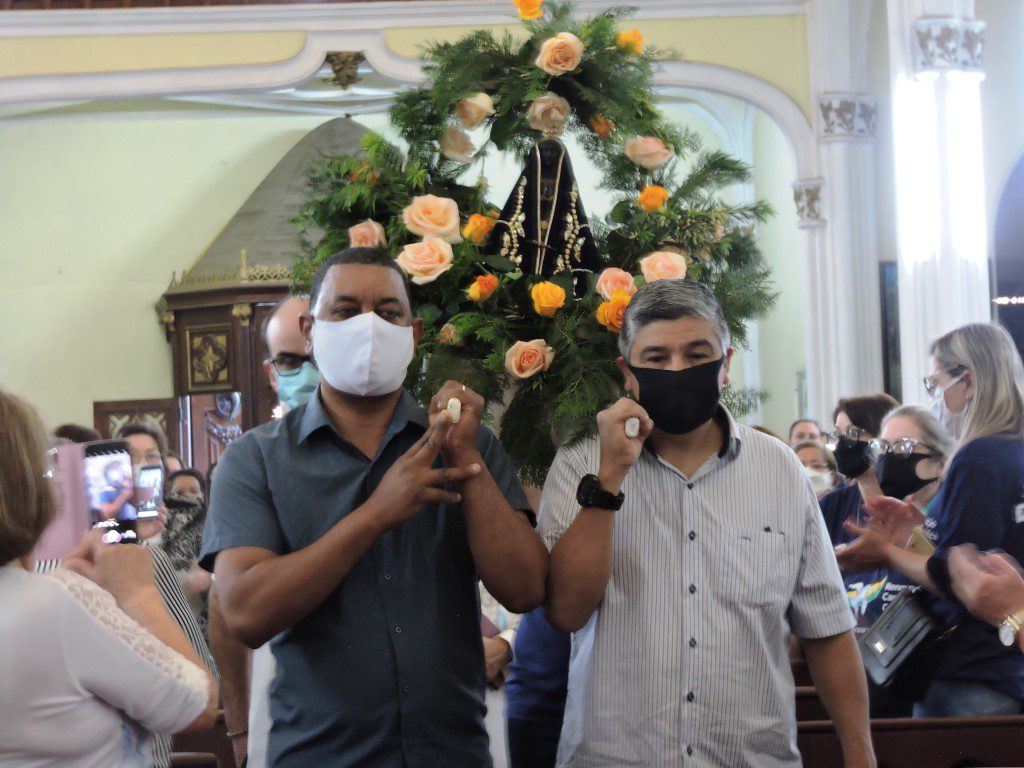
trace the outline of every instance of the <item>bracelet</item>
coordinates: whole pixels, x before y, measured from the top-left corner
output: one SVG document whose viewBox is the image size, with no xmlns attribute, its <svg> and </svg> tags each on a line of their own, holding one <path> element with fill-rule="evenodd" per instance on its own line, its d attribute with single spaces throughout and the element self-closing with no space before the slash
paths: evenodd
<svg viewBox="0 0 1024 768">
<path fill-rule="evenodd" d="M 248 736 L 249 732 L 247 728 L 239 731 L 231 732 L 227 732 L 226 737 L 232 740 Z"/>
</svg>

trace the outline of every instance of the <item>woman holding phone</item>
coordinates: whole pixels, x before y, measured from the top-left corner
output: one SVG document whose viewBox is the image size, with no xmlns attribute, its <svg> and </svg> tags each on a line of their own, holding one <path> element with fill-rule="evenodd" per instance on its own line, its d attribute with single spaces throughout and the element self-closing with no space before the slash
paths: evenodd
<svg viewBox="0 0 1024 768">
<path fill-rule="evenodd" d="M 31 551 L 54 515 L 56 503 L 50 484 L 46 436 L 38 416 L 25 402 L 0 390 L 0 560 L 0 639 L 4 685 L 0 687 L 0 765 L 140 767 L 151 763 L 147 732 L 164 733 L 209 729 L 215 721 L 217 685 L 165 607 L 154 584 L 152 557 L 145 547 L 103 545 L 93 533 L 64 559 L 65 568 L 47 577 L 32 573 Z"/>
</svg>

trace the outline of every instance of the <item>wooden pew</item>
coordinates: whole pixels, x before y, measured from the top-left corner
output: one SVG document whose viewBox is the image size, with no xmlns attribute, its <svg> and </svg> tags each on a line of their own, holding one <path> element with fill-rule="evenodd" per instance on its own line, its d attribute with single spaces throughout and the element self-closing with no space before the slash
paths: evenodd
<svg viewBox="0 0 1024 768">
<path fill-rule="evenodd" d="M 1024 766 L 1024 716 L 988 718 L 908 719 L 872 720 L 872 733 L 879 768 L 1008 768 Z M 842 765 L 842 752 L 831 721 L 798 722 L 798 744 L 803 757 L 804 768 L 832 768 Z"/>
<path fill-rule="evenodd" d="M 193 734 L 179 734 L 173 738 L 173 753 L 208 753 L 215 756 L 219 764 L 219 768 L 232 768 L 236 765 L 231 741 L 227 737 L 227 730 L 222 711 L 220 712 L 215 727 L 206 732 Z M 210 763 L 196 763 L 182 762 L 181 766 L 200 766 L 204 767 Z"/>
<path fill-rule="evenodd" d="M 171 758 L 171 764 L 172 768 L 233 768 L 233 766 L 222 766 L 215 755 L 207 753 L 172 753 Z"/>
<path fill-rule="evenodd" d="M 829 720 L 829 716 L 814 687 L 810 686 L 797 686 L 795 690 L 796 712 L 796 722 Z"/>
</svg>

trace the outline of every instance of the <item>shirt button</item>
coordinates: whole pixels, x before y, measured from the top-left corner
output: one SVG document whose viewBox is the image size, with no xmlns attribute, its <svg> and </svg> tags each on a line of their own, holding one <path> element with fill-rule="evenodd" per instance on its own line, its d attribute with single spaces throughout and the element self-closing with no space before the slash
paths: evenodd
<svg viewBox="0 0 1024 768">
<path fill-rule="evenodd" d="M 694 594 L 697 590 L 696 586 L 692 584 L 689 586 L 689 590 L 690 594 Z"/>
<path fill-rule="evenodd" d="M 691 490 L 694 488 L 694 482 L 693 484 L 692 482 L 687 484 L 687 488 Z"/>
<path fill-rule="evenodd" d="M 389 580 L 389 582 L 392 578 L 392 575 L 388 572 L 389 573 L 385 573 L 384 576 L 385 580 Z"/>
<path fill-rule="evenodd" d="M 696 533 L 694 531 L 690 531 L 688 535 L 689 540 L 693 541 L 696 537 Z"/>
<path fill-rule="evenodd" d="M 692 756 L 693 752 L 693 748 L 691 746 L 687 746 L 687 747 L 686 751 L 688 756 Z"/>
<path fill-rule="evenodd" d="M 695 694 L 693 692 L 689 692 L 686 698 L 687 702 L 693 702 L 695 698 Z"/>
<path fill-rule="evenodd" d="M 402 689 L 403 693 L 407 694 L 410 693 L 411 689 L 409 685 L 404 685 Z"/>
<path fill-rule="evenodd" d="M 697 642 L 695 638 L 691 638 L 689 642 L 689 647 L 692 648 L 696 648 L 697 644 Z"/>
<path fill-rule="evenodd" d="M 400 634 L 402 633 L 402 629 L 400 626 L 396 626 L 394 631 L 395 631 L 396 634 Z"/>
</svg>

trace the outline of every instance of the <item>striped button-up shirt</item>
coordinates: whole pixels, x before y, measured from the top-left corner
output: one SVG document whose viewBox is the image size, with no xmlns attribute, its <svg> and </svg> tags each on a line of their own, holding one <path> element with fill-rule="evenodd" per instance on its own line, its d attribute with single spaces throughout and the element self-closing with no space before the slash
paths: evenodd
<svg viewBox="0 0 1024 768">
<path fill-rule="evenodd" d="M 689 478 L 646 449 L 622 485 L 626 501 L 614 520 L 611 576 L 603 600 L 586 625 L 573 636 L 568 697 L 558 760 L 559 768 L 689 766 L 770 768 L 800 765 L 788 644 L 791 632 L 804 639 L 839 635 L 853 626 L 842 583 L 813 491 L 795 454 L 779 440 L 736 424 L 723 408 L 717 419 L 729 432 L 722 452 L 711 457 Z M 582 476 L 599 471 L 600 447 L 597 437 L 558 452 L 544 489 L 539 526 L 548 548 L 552 548 L 580 513 L 575 492 Z"/>
</svg>

